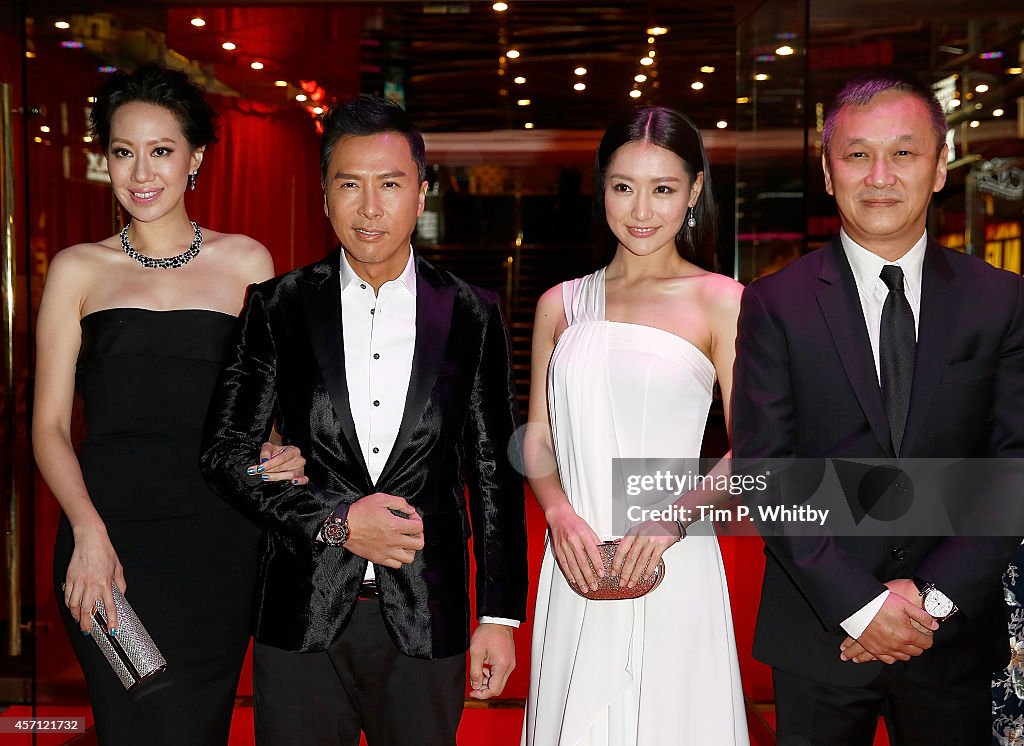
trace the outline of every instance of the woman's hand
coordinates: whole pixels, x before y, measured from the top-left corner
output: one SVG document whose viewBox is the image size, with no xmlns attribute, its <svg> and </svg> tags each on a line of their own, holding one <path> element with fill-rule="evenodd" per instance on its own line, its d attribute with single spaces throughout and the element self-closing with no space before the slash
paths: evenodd
<svg viewBox="0 0 1024 746">
<path fill-rule="evenodd" d="M 305 459 L 297 447 L 289 445 L 278 445 L 266 441 L 261 447 L 259 459 L 261 463 L 247 467 L 246 472 L 251 475 L 259 475 L 265 481 L 290 481 L 294 485 L 305 485 L 309 480 L 304 473 Z"/>
<path fill-rule="evenodd" d="M 604 575 L 603 564 L 598 547 L 599 539 L 591 527 L 572 508 L 569 504 L 565 504 L 556 509 L 548 512 L 545 516 L 548 524 L 553 552 L 561 570 L 566 579 L 581 588 L 597 589 L 597 578 Z"/>
<path fill-rule="evenodd" d="M 88 634 L 92 626 L 91 616 L 95 609 L 97 599 L 102 601 L 109 633 L 115 636 L 118 624 L 117 613 L 111 589 L 112 583 L 116 583 L 122 594 L 127 590 L 122 566 L 103 526 L 96 528 L 83 529 L 74 531 L 75 547 L 67 571 L 64 589 L 64 600 L 71 614 L 84 634 Z"/>
<path fill-rule="evenodd" d="M 633 527 L 620 541 L 612 564 L 612 574 L 620 576 L 620 586 L 634 587 L 647 573 L 647 569 L 656 567 L 664 552 L 684 536 L 679 525 L 673 521 L 649 521 Z"/>
</svg>

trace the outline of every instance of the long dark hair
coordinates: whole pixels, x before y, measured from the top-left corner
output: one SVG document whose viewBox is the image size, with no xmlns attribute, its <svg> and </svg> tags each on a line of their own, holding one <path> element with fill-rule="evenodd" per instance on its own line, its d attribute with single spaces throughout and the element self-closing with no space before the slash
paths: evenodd
<svg viewBox="0 0 1024 746">
<path fill-rule="evenodd" d="M 673 152 L 683 161 L 685 170 L 692 182 L 701 171 L 704 175 L 704 183 L 694 208 L 695 227 L 691 228 L 684 222 L 675 242 L 677 250 L 682 257 L 707 270 L 717 271 L 717 208 L 713 196 L 709 165 L 700 133 L 691 120 L 676 110 L 661 106 L 640 106 L 619 117 L 605 132 L 595 155 L 595 219 L 601 233 L 612 248 L 618 243 L 607 224 L 604 195 L 607 170 L 616 151 L 624 145 L 633 142 L 648 142 Z"/>
</svg>

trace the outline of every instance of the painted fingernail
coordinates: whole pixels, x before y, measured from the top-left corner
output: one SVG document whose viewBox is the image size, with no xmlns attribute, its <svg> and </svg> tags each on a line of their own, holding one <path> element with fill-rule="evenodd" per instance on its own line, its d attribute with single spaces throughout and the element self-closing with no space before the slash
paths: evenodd
<svg viewBox="0 0 1024 746">
<path fill-rule="evenodd" d="M 116 637 L 117 633 L 117 629 L 115 628 L 111 628 L 110 631 L 110 636 L 115 637 Z"/>
<path fill-rule="evenodd" d="M 256 473 L 256 467 L 248 467 L 246 471 L 248 475 L 255 475 Z"/>
<path fill-rule="evenodd" d="M 261 466 L 256 469 L 257 474 L 258 473 L 261 473 L 265 471 L 265 467 Z"/>
<path fill-rule="evenodd" d="M 88 637 L 90 634 L 89 630 L 82 630 L 81 632 L 84 637 Z"/>
<path fill-rule="evenodd" d="M 291 482 L 293 485 L 297 485 L 299 484 L 299 480 L 297 479 L 292 479 Z"/>
<path fill-rule="evenodd" d="M 264 473 L 261 477 L 262 480 L 264 481 L 268 481 L 269 479 L 269 475 L 265 474 Z"/>
<path fill-rule="evenodd" d="M 261 463 L 264 463 L 268 461 L 269 459 L 269 457 L 264 457 L 262 458 L 261 459 Z"/>
</svg>

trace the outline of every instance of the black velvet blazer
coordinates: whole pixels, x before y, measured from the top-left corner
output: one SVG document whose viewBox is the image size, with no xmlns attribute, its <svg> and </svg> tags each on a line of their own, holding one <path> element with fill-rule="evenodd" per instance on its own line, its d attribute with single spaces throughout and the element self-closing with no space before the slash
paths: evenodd
<svg viewBox="0 0 1024 746">
<path fill-rule="evenodd" d="M 254 636 L 259 642 L 294 651 L 323 651 L 340 636 L 353 612 L 367 560 L 314 540 L 323 522 L 340 501 L 352 502 L 376 491 L 402 496 L 424 519 L 425 546 L 412 563 L 397 569 L 375 566 L 384 623 L 403 654 L 423 658 L 443 657 L 466 651 L 469 637 L 468 540 L 473 527 L 477 614 L 524 620 L 527 588 L 526 537 L 522 480 L 505 453 L 516 426 L 516 404 L 510 370 L 510 350 L 497 296 L 472 286 L 416 256 L 417 292 L 416 342 L 406 406 L 395 446 L 376 485 L 372 484 L 359 447 L 350 408 L 345 372 L 338 248 L 324 260 L 252 287 L 211 404 L 203 445 L 202 468 L 212 489 L 252 516 L 264 527 L 254 614 Z M 275 421 L 284 438 L 304 453 L 309 484 L 265 483 L 244 473 Z"/>
<path fill-rule="evenodd" d="M 961 609 L 935 633 L 935 646 L 906 664 L 909 676 L 923 683 L 941 684 L 973 676 L 985 676 L 1007 661 L 1006 609 L 999 580 L 1020 537 L 953 536 L 767 537 L 767 562 L 754 646 L 755 656 L 780 669 L 837 685 L 865 686 L 882 672 L 884 664 L 842 662 L 838 647 L 846 635 L 840 623 L 883 591 L 886 580 L 917 577 L 936 583 Z M 740 312 L 732 403 L 732 444 L 735 458 L 838 457 L 895 458 L 863 313 L 851 268 L 839 239 L 750 285 L 744 292 Z M 909 411 L 900 458 L 1024 458 L 1024 286 L 1020 277 L 929 241 L 923 266 L 917 349 Z M 1018 483 L 1003 493 L 1006 516 L 1019 515 L 1024 494 Z M 916 494 L 914 500 L 940 500 L 938 495 Z"/>
</svg>

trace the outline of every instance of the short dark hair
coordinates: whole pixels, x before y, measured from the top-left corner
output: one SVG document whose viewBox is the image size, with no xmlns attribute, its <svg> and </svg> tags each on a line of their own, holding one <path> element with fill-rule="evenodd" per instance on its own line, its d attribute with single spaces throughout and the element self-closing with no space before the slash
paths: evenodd
<svg viewBox="0 0 1024 746">
<path fill-rule="evenodd" d="M 705 269 L 717 272 L 717 209 L 712 190 L 710 170 L 702 139 L 697 127 L 688 117 L 673 109 L 661 106 L 640 106 L 619 117 L 604 133 L 595 156 L 595 218 L 610 245 L 614 246 L 615 238 L 606 222 L 604 193 L 607 170 L 616 151 L 624 145 L 633 142 L 648 142 L 671 151 L 683 161 L 685 170 L 692 182 L 701 171 L 704 175 L 704 183 L 694 208 L 695 228 L 690 228 L 685 221 L 676 238 L 676 249 L 682 257 Z"/>
<path fill-rule="evenodd" d="M 109 147 L 111 122 L 115 111 L 124 104 L 138 102 L 160 106 L 174 114 L 188 143 L 194 149 L 216 142 L 215 120 L 218 115 L 206 101 L 204 88 L 196 83 L 184 71 L 169 68 L 161 62 L 146 62 L 131 72 L 120 70 L 113 73 L 97 91 L 95 103 L 90 114 L 90 128 L 105 152 Z"/>
<path fill-rule="evenodd" d="M 927 86 L 916 76 L 906 71 L 895 68 L 880 68 L 862 74 L 850 81 L 841 89 L 825 119 L 822 132 L 822 148 L 826 158 L 829 154 L 831 141 L 836 129 L 838 114 L 849 105 L 865 106 L 880 93 L 891 90 L 908 93 L 918 98 L 927 108 L 932 129 L 937 139 L 937 154 L 946 142 L 947 123 L 946 116 L 932 89 Z"/>
<path fill-rule="evenodd" d="M 418 170 L 419 184 L 426 179 L 425 145 L 422 136 L 413 126 L 411 119 L 405 110 L 392 100 L 375 96 L 361 95 L 351 100 L 335 105 L 321 116 L 323 130 L 320 151 L 322 186 L 326 189 L 330 162 L 335 146 L 340 139 L 347 136 L 369 136 L 391 132 L 403 135 L 407 141 Z"/>
</svg>

